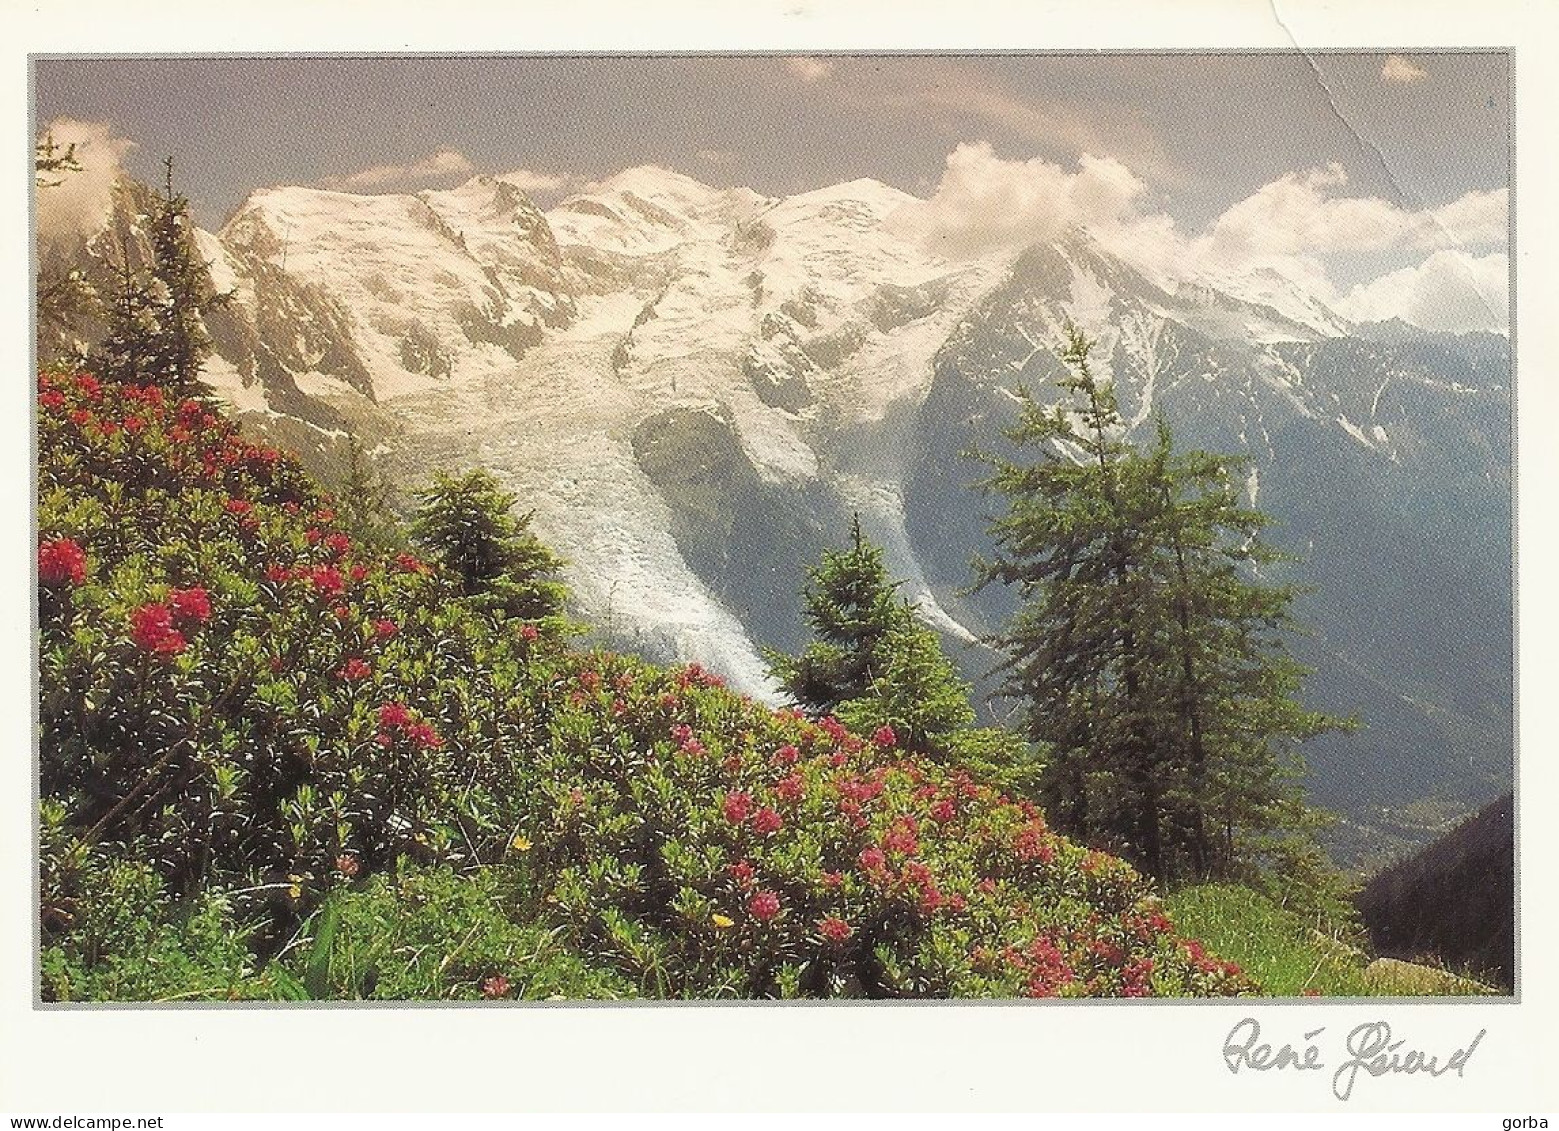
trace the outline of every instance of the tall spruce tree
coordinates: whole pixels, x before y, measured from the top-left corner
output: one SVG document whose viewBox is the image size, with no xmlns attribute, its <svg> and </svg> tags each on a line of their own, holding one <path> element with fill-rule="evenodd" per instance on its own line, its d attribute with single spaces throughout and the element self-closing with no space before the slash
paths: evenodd
<svg viewBox="0 0 1559 1131">
<path fill-rule="evenodd" d="M 165 185 L 146 220 L 150 260 L 145 269 L 133 265 L 130 247 L 122 247 L 114 290 L 107 302 L 108 332 L 92 355 L 92 365 L 106 376 L 150 382 L 184 391 L 191 390 L 213 345 L 204 324 L 206 316 L 232 302 L 232 292 L 216 293 L 206 263 L 198 256 L 187 198 L 173 189 L 173 159 L 165 160 Z"/>
<path fill-rule="evenodd" d="M 977 565 L 978 586 L 998 582 L 1017 586 L 1022 604 L 995 644 L 1006 653 L 1004 691 L 1025 701 L 1025 732 L 1048 750 L 1039 790 L 1055 824 L 1073 835 L 1110 845 L 1161 881 L 1234 876 L 1258 867 L 1286 837 L 1300 837 L 1312 822 L 1299 791 L 1297 742 L 1344 723 L 1302 707 L 1296 699 L 1305 672 L 1287 656 L 1283 643 L 1294 587 L 1261 581 L 1256 570 L 1279 559 L 1259 536 L 1267 517 L 1242 503 L 1234 476 L 1239 460 L 1202 451 L 1176 452 L 1169 427 L 1160 420 L 1154 442 L 1144 451 L 1129 443 L 1113 390 L 1091 372 L 1089 340 L 1068 326 L 1061 402 L 1047 407 L 1025 394 L 1018 421 L 1007 434 L 1016 454 L 1006 459 L 987 458 L 994 472 L 982 485 L 1008 507 L 991 528 L 996 553 Z"/>
</svg>

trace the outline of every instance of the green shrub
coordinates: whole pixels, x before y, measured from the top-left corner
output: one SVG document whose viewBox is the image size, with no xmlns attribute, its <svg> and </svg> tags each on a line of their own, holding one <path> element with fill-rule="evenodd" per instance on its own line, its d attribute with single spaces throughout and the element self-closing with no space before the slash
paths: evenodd
<svg viewBox="0 0 1559 1131">
<path fill-rule="evenodd" d="M 891 724 L 876 727 L 869 742 L 830 717 L 815 722 L 735 696 L 696 665 L 671 671 L 619 656 L 566 652 L 560 618 L 512 619 L 513 609 L 468 600 L 466 575 L 357 545 L 339 526 L 331 504 L 289 458 L 246 442 L 203 401 L 173 402 L 156 386 L 107 385 L 81 374 L 43 374 L 39 402 L 40 780 L 44 799 L 41 910 L 49 924 L 50 983 L 67 996 L 235 993 L 239 996 L 470 996 L 501 976 L 511 994 L 717 997 L 1233 994 L 1254 988 L 1237 970 L 1176 933 L 1145 880 L 1122 861 L 1055 836 L 1038 810 L 949 765 L 901 749 Z"/>
</svg>

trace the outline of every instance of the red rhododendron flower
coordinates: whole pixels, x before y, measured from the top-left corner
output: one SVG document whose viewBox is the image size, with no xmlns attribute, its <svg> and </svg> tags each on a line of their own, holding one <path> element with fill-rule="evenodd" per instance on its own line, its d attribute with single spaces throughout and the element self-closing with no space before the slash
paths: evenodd
<svg viewBox="0 0 1559 1131">
<path fill-rule="evenodd" d="M 328 552 L 338 558 L 343 556 L 351 550 L 351 539 L 343 533 L 336 532 L 330 534 L 323 539 L 323 543 Z"/>
<path fill-rule="evenodd" d="M 73 539 L 65 538 L 40 544 L 38 552 L 38 574 L 40 582 L 45 585 L 55 585 L 66 583 L 79 586 L 86 581 L 86 555 L 81 546 Z"/>
<path fill-rule="evenodd" d="M 280 584 L 288 582 L 294 577 L 294 571 L 287 567 L 273 564 L 267 567 L 264 575 L 269 582 Z"/>
<path fill-rule="evenodd" d="M 396 564 L 402 571 L 412 573 L 426 573 L 430 568 L 413 555 L 404 552 L 397 555 L 395 559 Z"/>
<path fill-rule="evenodd" d="M 774 789 L 775 794 L 781 801 L 792 802 L 798 800 L 804 795 L 804 783 L 802 777 L 796 773 L 792 773 L 775 784 Z"/>
<path fill-rule="evenodd" d="M 786 765 L 793 765 L 800 759 L 800 751 L 793 745 L 788 744 L 779 748 L 775 753 L 776 760 Z"/>
<path fill-rule="evenodd" d="M 371 673 L 371 666 L 360 658 L 354 657 L 347 660 L 337 674 L 345 681 L 357 681 L 368 677 Z"/>
<path fill-rule="evenodd" d="M 753 916 L 761 921 L 767 921 L 773 919 L 780 911 L 781 903 L 778 895 L 772 891 L 762 890 L 753 895 L 748 902 L 748 909 Z"/>
<path fill-rule="evenodd" d="M 348 878 L 356 876 L 361 868 L 355 856 L 344 854 L 337 857 L 335 864 L 337 872 Z"/>
<path fill-rule="evenodd" d="M 723 801 L 723 813 L 727 821 L 734 823 L 740 823 L 746 820 L 751 810 L 752 798 L 746 792 L 728 792 Z"/>
<path fill-rule="evenodd" d="M 350 567 L 349 574 L 350 578 L 354 583 L 363 581 L 368 577 L 369 571 L 366 567 L 360 564 L 355 564 Z"/>
<path fill-rule="evenodd" d="M 838 887 L 842 885 L 843 881 L 843 874 L 839 872 L 823 872 L 821 876 L 821 882 L 828 887 Z"/>
<path fill-rule="evenodd" d="M 89 400 L 96 401 L 101 398 L 102 387 L 98 380 L 90 374 L 78 373 L 75 379 L 78 390 Z"/>
<path fill-rule="evenodd" d="M 833 942 L 842 942 L 848 939 L 852 933 L 852 929 L 848 923 L 836 916 L 829 916 L 819 922 L 819 931 L 824 938 Z"/>
<path fill-rule="evenodd" d="M 248 515 L 253 509 L 253 504 L 247 500 L 236 498 L 230 498 L 225 504 L 225 510 L 229 513 L 240 516 Z"/>
<path fill-rule="evenodd" d="M 174 620 L 185 623 L 191 622 L 204 623 L 211 616 L 211 607 L 207 593 L 201 586 L 186 590 L 174 590 L 170 592 L 168 600 Z"/>
<path fill-rule="evenodd" d="M 753 880 L 754 870 L 750 862 L 744 859 L 728 866 L 728 872 L 737 882 L 745 886 Z"/>
<path fill-rule="evenodd" d="M 781 817 L 774 809 L 765 807 L 759 810 L 753 815 L 752 828 L 761 835 L 769 835 L 779 830 L 784 823 Z"/>
<path fill-rule="evenodd" d="M 881 843 L 884 850 L 898 852 L 907 856 L 914 855 L 918 850 L 918 827 L 913 818 L 905 817 L 896 821 Z"/>
<path fill-rule="evenodd" d="M 886 724 L 879 727 L 873 732 L 872 742 L 881 747 L 888 748 L 894 747 L 897 742 L 897 737 L 892 727 Z"/>
<path fill-rule="evenodd" d="M 182 634 L 174 629 L 172 611 L 166 604 L 150 604 L 134 610 L 131 615 L 131 640 L 143 650 L 159 654 L 178 654 L 186 648 L 186 641 Z"/>
<path fill-rule="evenodd" d="M 123 422 L 123 427 L 126 432 L 134 435 L 138 434 L 144 430 L 146 426 L 146 421 L 138 416 L 132 415 L 126 417 Z"/>
<path fill-rule="evenodd" d="M 482 994 L 489 999 L 500 999 L 508 996 L 511 991 L 511 986 L 507 978 L 500 973 L 485 979 L 482 984 Z"/>
<path fill-rule="evenodd" d="M 345 583 L 339 570 L 333 566 L 316 566 L 310 570 L 308 575 L 312 584 L 317 591 L 332 595 L 340 594 L 345 589 Z"/>
<path fill-rule="evenodd" d="M 379 713 L 380 725 L 387 728 L 396 728 L 404 726 L 410 723 L 412 719 L 411 713 L 406 706 L 397 702 L 391 702 L 381 706 Z"/>
<path fill-rule="evenodd" d="M 842 740 L 848 736 L 848 731 L 836 718 L 830 715 L 821 720 L 818 725 L 832 739 L 837 742 Z"/>
<path fill-rule="evenodd" d="M 879 871 L 886 866 L 886 857 L 883 851 L 876 847 L 868 847 L 859 854 L 858 861 L 862 869 L 869 872 Z"/>
<path fill-rule="evenodd" d="M 403 731 L 409 740 L 420 749 L 435 749 L 443 745 L 443 739 L 432 726 L 425 722 L 415 722 L 404 727 Z"/>
<path fill-rule="evenodd" d="M 533 642 L 537 640 L 539 636 L 539 630 L 534 624 L 524 624 L 520 626 L 519 631 L 521 638 L 527 642 Z"/>
<path fill-rule="evenodd" d="M 70 422 L 79 428 L 84 428 L 91 423 L 95 418 L 91 411 L 84 409 L 76 409 L 71 412 L 69 416 Z"/>
<path fill-rule="evenodd" d="M 48 389 L 39 395 L 39 403 L 45 408 L 52 410 L 58 410 L 64 407 L 66 399 L 63 393 L 56 389 Z"/>
<path fill-rule="evenodd" d="M 951 800 L 943 799 L 931 807 L 929 812 L 931 817 L 938 822 L 944 822 L 951 821 L 956 815 L 956 809 Z"/>
<path fill-rule="evenodd" d="M 373 631 L 376 637 L 383 639 L 387 639 L 397 634 L 399 627 L 393 620 L 381 619 L 373 622 Z"/>
</svg>

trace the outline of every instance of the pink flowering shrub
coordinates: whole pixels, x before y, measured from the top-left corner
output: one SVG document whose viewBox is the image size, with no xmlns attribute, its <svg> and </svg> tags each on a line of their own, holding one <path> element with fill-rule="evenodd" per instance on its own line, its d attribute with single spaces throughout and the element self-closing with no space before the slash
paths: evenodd
<svg viewBox="0 0 1559 1131">
<path fill-rule="evenodd" d="M 210 406 L 151 387 L 111 385 L 80 374 L 43 374 L 39 394 L 40 785 L 51 822 L 40 894 L 46 944 L 64 946 L 94 894 L 79 861 L 108 854 L 150 869 L 169 896 L 231 890 L 237 914 L 261 917 L 254 945 L 263 962 L 342 892 L 376 891 L 405 868 L 425 865 L 476 878 L 499 874 L 513 922 L 540 925 L 613 977 L 655 996 L 1123 996 L 1236 993 L 1252 988 L 1238 971 L 1177 934 L 1143 879 L 1123 862 L 1056 837 L 1033 806 L 1008 799 L 961 771 L 907 754 L 888 725 L 864 739 L 833 718 L 815 723 L 742 699 L 697 665 L 668 670 L 622 656 L 566 652 L 558 624 L 501 619 L 458 600 L 452 578 L 407 552 L 390 557 L 357 544 L 294 460 L 247 441 Z M 525 981 L 521 968 L 483 971 L 481 993 L 500 999 Z"/>
<path fill-rule="evenodd" d="M 1123 996 L 1236 993 L 1252 988 L 1237 969 L 1180 940 L 1143 879 L 1120 859 L 1088 850 L 1052 833 L 1033 805 L 1007 799 L 961 772 L 900 753 L 886 732 L 868 742 L 828 719 L 816 725 L 791 712 L 775 712 L 712 684 L 698 668 L 665 671 L 626 657 L 600 654 L 567 657 L 566 674 L 536 706 L 549 736 L 536 755 L 534 797 L 542 802 L 524 821 L 534 844 L 527 855 L 551 877 L 549 903 L 563 913 L 581 947 L 639 979 L 648 994 L 683 996 Z"/>
<path fill-rule="evenodd" d="M 349 858 L 366 873 L 406 856 L 466 863 L 501 858 L 511 827 L 498 798 L 517 790 L 525 738 L 506 710 L 524 675 L 516 632 L 448 608 L 446 578 L 407 553 L 390 560 L 353 543 L 312 481 L 290 458 L 242 439 L 234 426 L 200 400 L 175 399 L 156 386 L 113 385 L 85 375 L 44 373 L 39 382 L 40 779 L 45 798 L 62 806 L 82 843 L 116 845 L 151 862 L 175 894 L 217 881 L 260 890 L 281 931 L 309 911 L 325 888 L 345 877 L 336 861 Z M 67 922 L 76 891 L 66 866 L 43 894 L 49 922 Z M 557 650 L 557 631 L 546 625 L 524 644 L 535 660 Z M 385 711 L 399 703 L 405 719 L 386 723 Z"/>
</svg>

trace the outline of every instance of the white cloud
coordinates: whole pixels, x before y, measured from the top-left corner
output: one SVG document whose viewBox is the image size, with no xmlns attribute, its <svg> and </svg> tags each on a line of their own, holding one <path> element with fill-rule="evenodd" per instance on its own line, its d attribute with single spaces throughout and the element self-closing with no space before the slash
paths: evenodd
<svg viewBox="0 0 1559 1131">
<path fill-rule="evenodd" d="M 904 207 L 892 220 L 904 233 L 918 236 L 930 249 L 949 259 L 973 258 L 996 252 L 1017 250 L 1057 236 L 1073 225 L 1109 230 L 1139 221 L 1135 206 L 1147 188 L 1126 166 L 1113 159 L 1082 155 L 1075 173 L 1042 159 L 1011 161 L 997 157 L 989 143 L 961 144 L 948 156 L 941 180 L 929 200 Z"/>
<path fill-rule="evenodd" d="M 1475 258 L 1460 250 L 1437 250 L 1419 265 L 1401 269 L 1354 288 L 1336 304 L 1340 312 L 1354 321 L 1384 321 L 1394 317 L 1426 329 L 1459 332 L 1478 330 L 1505 332 L 1508 327 L 1508 257 L 1501 252 Z"/>
<path fill-rule="evenodd" d="M 1181 233 L 1170 215 L 1153 207 L 1145 182 L 1119 160 L 1083 155 L 1074 172 L 1042 159 L 1015 161 L 999 158 L 988 143 L 958 146 L 948 157 L 942 177 L 927 200 L 901 208 L 890 220 L 903 233 L 950 260 L 1014 253 L 1080 225 L 1103 245 L 1165 284 L 1193 279 L 1281 278 L 1354 321 L 1379 321 L 1395 316 L 1428 329 L 1505 329 L 1508 317 L 1505 270 L 1508 206 L 1506 190 L 1471 192 L 1443 206 L 1411 211 L 1379 197 L 1344 196 L 1348 176 L 1340 166 L 1284 175 L 1227 209 L 1198 234 Z M 1340 257 L 1361 253 L 1396 254 L 1396 263 L 1419 260 L 1341 294 L 1331 274 Z"/>
<path fill-rule="evenodd" d="M 814 83 L 828 76 L 833 72 L 835 64 L 830 60 L 813 56 L 798 56 L 785 58 L 785 65 L 790 74 L 804 83 Z"/>
<path fill-rule="evenodd" d="M 1381 72 L 1381 77 L 1385 82 L 1395 84 L 1408 84 L 1420 81 L 1427 77 L 1427 70 L 1400 55 L 1390 55 L 1385 59 Z"/>
<path fill-rule="evenodd" d="M 1382 198 L 1340 196 L 1334 192 L 1347 184 L 1346 170 L 1334 163 L 1326 168 L 1287 174 L 1226 210 L 1212 224 L 1206 236 L 1206 254 L 1216 261 L 1237 261 L 1264 256 L 1409 248 L 1426 249 L 1503 244 L 1507 229 L 1507 191 L 1472 192 L 1442 207 L 1412 212 Z"/>
<path fill-rule="evenodd" d="M 36 195 L 37 236 L 45 244 L 92 235 L 102 227 L 112 207 L 112 187 L 124 173 L 123 160 L 135 146 L 134 142 L 115 136 L 108 123 L 61 118 L 52 122 L 43 130 L 62 148 L 75 143 L 75 160 L 81 167 L 80 171 L 55 174 L 48 180 L 61 182 L 56 186 L 40 188 Z"/>
<path fill-rule="evenodd" d="M 572 191 L 583 183 L 582 179 L 569 174 L 549 173 L 520 168 L 496 176 L 495 179 L 512 184 L 528 194 L 548 196 Z"/>
<path fill-rule="evenodd" d="M 382 188 L 393 185 L 404 185 L 455 176 L 468 175 L 475 171 L 475 167 L 465 155 L 455 150 L 445 148 L 412 163 L 401 165 L 380 165 L 361 170 L 345 176 L 334 176 L 323 178 L 318 182 L 321 187 L 339 190 L 357 190 Z"/>
</svg>

